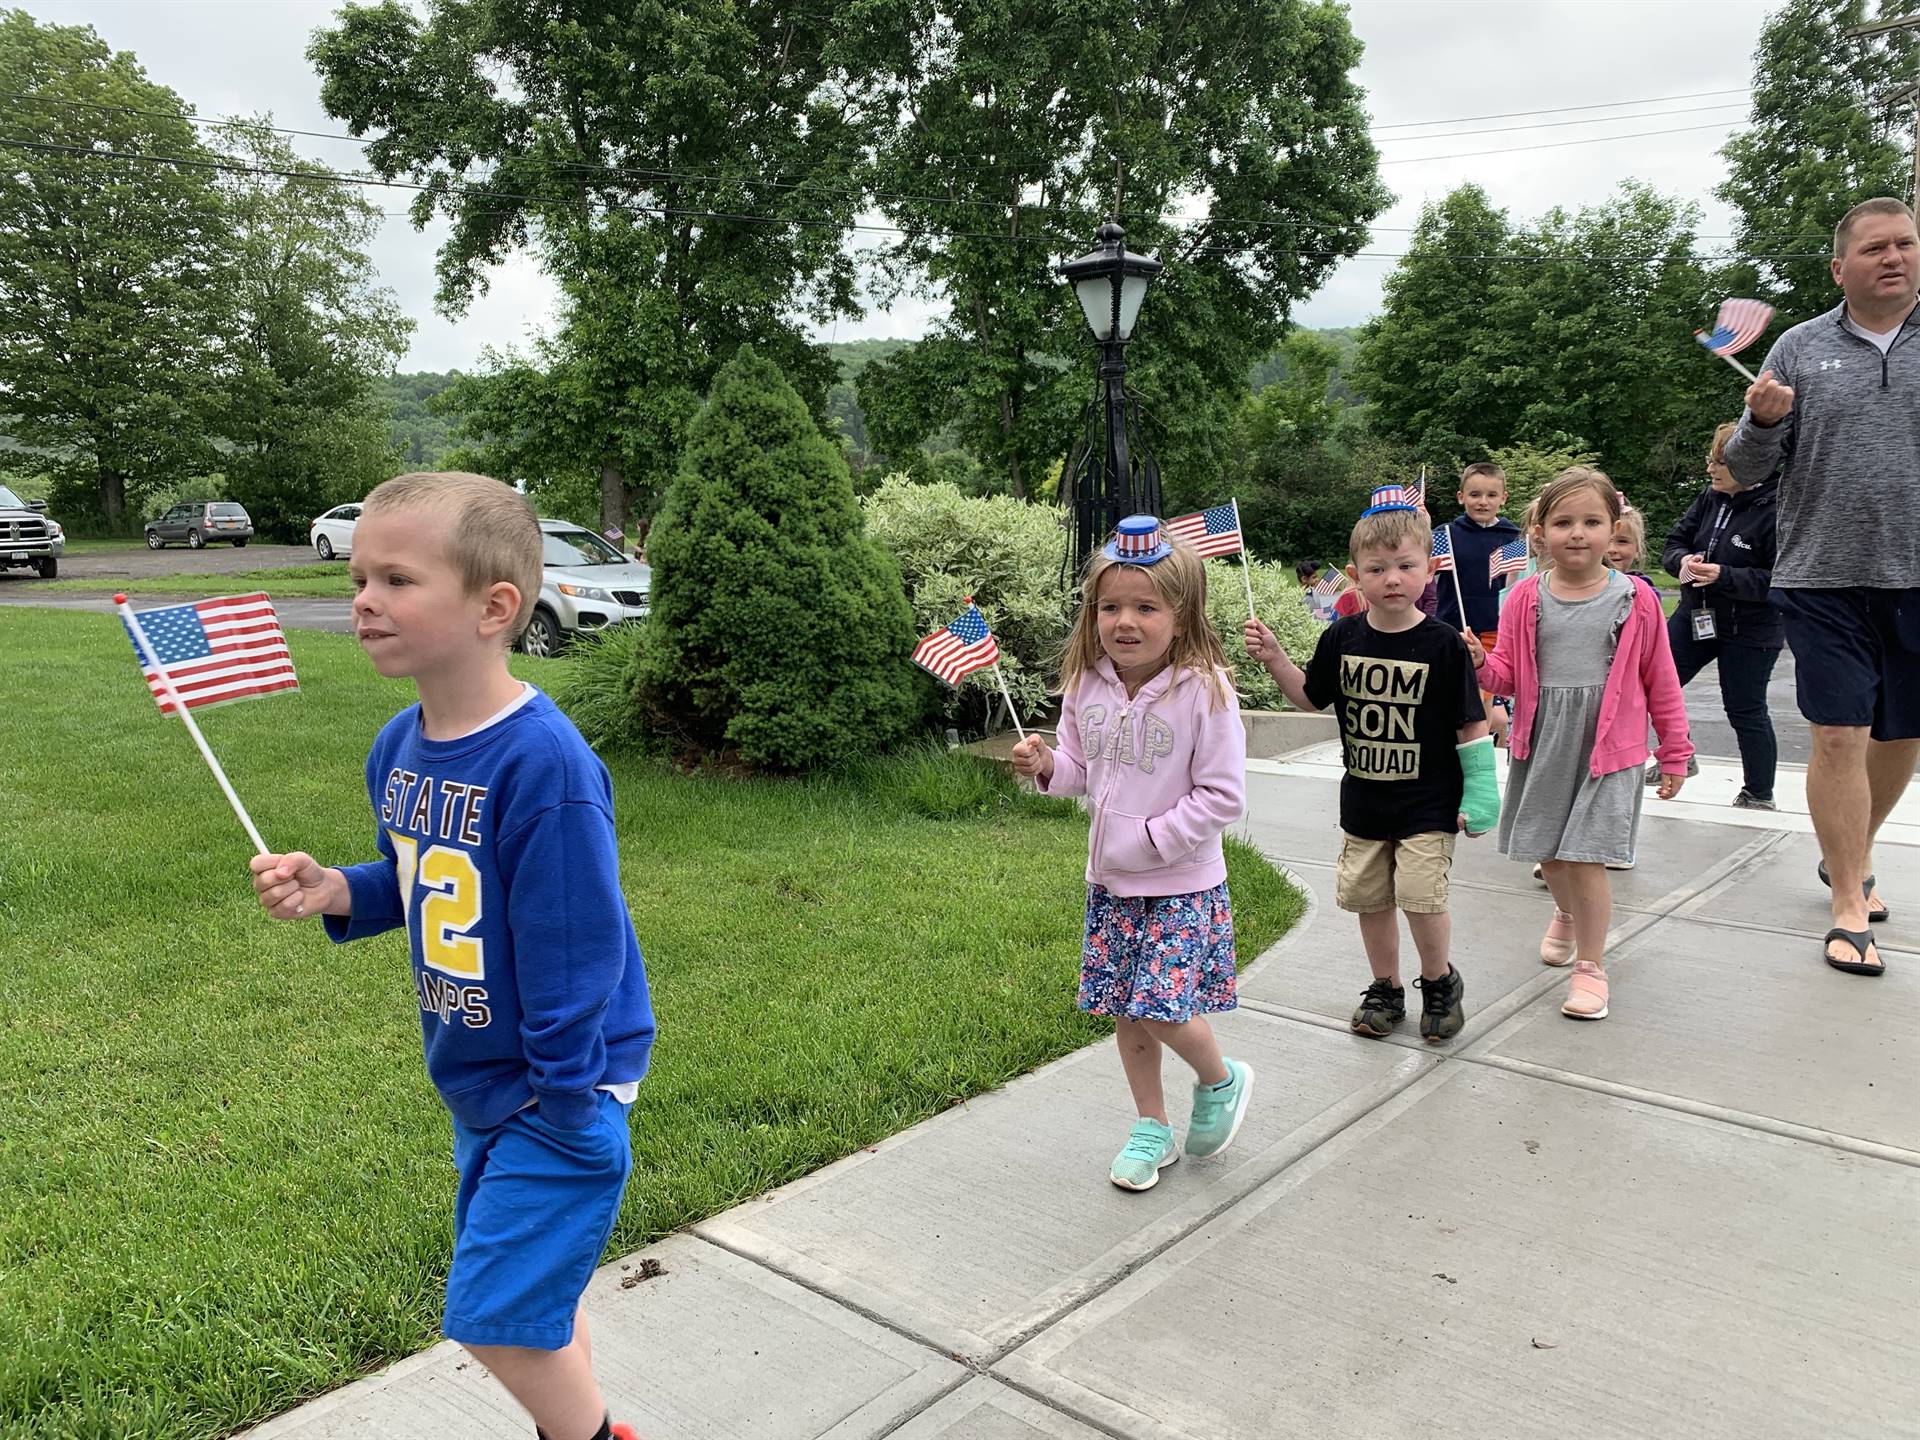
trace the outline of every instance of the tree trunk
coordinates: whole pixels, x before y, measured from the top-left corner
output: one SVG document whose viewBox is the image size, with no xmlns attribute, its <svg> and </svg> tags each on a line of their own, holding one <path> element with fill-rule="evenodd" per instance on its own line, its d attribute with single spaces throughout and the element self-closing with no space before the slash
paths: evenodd
<svg viewBox="0 0 1920 1440">
<path fill-rule="evenodd" d="M 603 458 L 600 476 L 602 519 L 603 530 L 625 532 L 628 517 L 627 495 L 622 466 L 618 456 L 609 455 Z"/>
<path fill-rule="evenodd" d="M 125 503 L 125 474 L 102 466 L 98 470 L 102 513 L 108 533 L 117 533 L 124 513 Z"/>
</svg>

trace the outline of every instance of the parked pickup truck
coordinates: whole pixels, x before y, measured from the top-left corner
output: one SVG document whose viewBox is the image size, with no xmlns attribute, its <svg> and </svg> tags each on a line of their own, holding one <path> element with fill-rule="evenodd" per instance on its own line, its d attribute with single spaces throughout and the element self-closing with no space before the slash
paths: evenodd
<svg viewBox="0 0 1920 1440">
<path fill-rule="evenodd" d="M 0 570 L 31 567 L 43 580 L 57 577 L 59 557 L 64 553 L 64 534 L 61 526 L 44 515 L 44 502 L 26 502 L 4 485 L 0 485 Z"/>
</svg>

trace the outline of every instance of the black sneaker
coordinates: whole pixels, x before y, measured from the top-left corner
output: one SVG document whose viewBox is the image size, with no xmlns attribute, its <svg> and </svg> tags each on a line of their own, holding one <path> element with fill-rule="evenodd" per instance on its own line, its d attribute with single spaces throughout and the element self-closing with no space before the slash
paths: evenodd
<svg viewBox="0 0 1920 1440">
<path fill-rule="evenodd" d="M 1405 989 L 1385 980 L 1375 980 L 1364 993 L 1361 1006 L 1355 1011 L 1351 1021 L 1351 1028 L 1356 1033 L 1378 1038 L 1387 1036 L 1406 1017 Z"/>
<path fill-rule="evenodd" d="M 1772 797 L 1759 797 L 1743 787 L 1732 801 L 1733 807 L 1752 810 L 1774 812 L 1779 809 Z"/>
<path fill-rule="evenodd" d="M 1423 991 L 1423 1010 L 1420 1026 L 1422 1037 L 1431 1044 L 1449 1039 L 1459 1032 L 1464 1022 L 1463 998 L 1464 984 L 1456 969 L 1450 968 L 1447 977 L 1431 981 L 1416 977 L 1414 984 Z"/>
</svg>

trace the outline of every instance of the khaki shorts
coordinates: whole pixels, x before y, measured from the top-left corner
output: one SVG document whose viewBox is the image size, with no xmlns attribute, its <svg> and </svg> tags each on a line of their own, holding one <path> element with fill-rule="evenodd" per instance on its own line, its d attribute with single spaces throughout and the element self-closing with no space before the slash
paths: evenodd
<svg viewBox="0 0 1920 1440">
<path fill-rule="evenodd" d="M 1371 840 L 1345 835 L 1336 866 L 1336 905 L 1342 910 L 1363 914 L 1397 910 L 1413 913 L 1445 913 L 1449 907 L 1450 863 L 1456 837 L 1453 833 L 1426 832 L 1394 840 Z"/>
</svg>

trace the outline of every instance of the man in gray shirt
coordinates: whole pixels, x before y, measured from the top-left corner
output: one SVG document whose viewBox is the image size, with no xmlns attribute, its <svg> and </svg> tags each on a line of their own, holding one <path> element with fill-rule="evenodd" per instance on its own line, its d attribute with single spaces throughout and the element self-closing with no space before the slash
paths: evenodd
<svg viewBox="0 0 1920 1440">
<path fill-rule="evenodd" d="M 1724 450 L 1728 466 L 1743 485 L 1780 473 L 1779 534 L 1771 597 L 1783 612 L 1796 664 L 1798 704 L 1811 727 L 1813 746 L 1807 777 L 1809 805 L 1823 855 L 1821 877 L 1831 885 L 1833 926 L 1823 947 L 1827 963 L 1850 973 L 1877 975 L 1884 969 L 1868 925 L 1888 917 L 1871 872 L 1872 841 L 1912 777 L 1920 749 L 1920 469 L 1920 244 L 1912 212 L 1898 200 L 1882 198 L 1855 205 L 1837 226 L 1831 272 L 1846 297 L 1836 309 L 1790 329 L 1776 343 L 1757 382 L 1746 393 L 1746 414 Z"/>
</svg>

